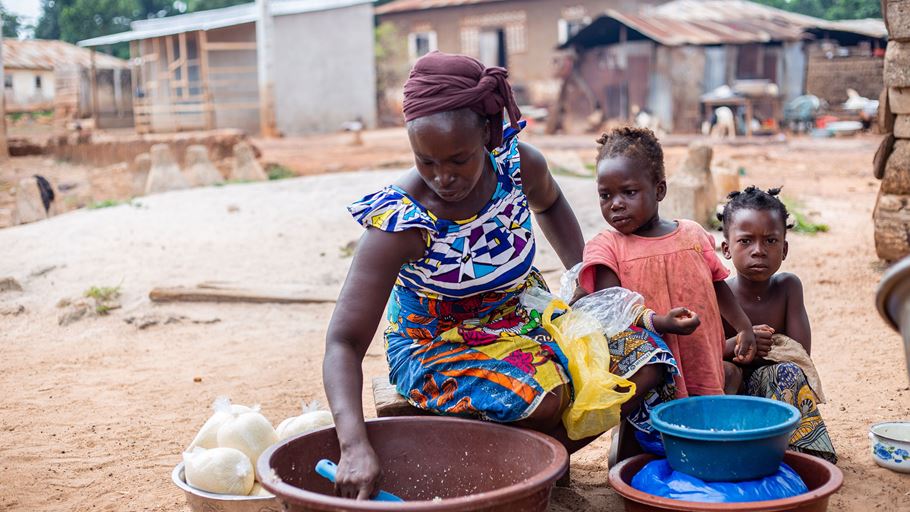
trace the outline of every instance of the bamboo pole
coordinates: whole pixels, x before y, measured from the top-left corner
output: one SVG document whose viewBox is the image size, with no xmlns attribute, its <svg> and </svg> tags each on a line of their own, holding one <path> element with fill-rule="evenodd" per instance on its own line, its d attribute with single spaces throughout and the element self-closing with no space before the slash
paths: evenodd
<svg viewBox="0 0 910 512">
<path fill-rule="evenodd" d="M 206 31 L 198 31 L 198 47 L 200 67 L 200 77 L 201 87 L 204 99 L 205 111 L 205 125 L 207 130 L 213 129 L 215 124 L 212 97 L 210 89 L 208 43 Z"/>
<path fill-rule="evenodd" d="M 90 81 L 91 103 L 91 111 L 95 130 L 98 128 L 98 106 L 97 83 L 96 50 L 93 46 L 90 53 L 91 57 L 90 64 Z"/>
</svg>

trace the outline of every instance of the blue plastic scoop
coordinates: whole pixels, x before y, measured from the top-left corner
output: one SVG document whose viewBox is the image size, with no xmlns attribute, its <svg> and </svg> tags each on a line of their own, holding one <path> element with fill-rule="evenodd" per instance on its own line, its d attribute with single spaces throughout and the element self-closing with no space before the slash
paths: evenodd
<svg viewBox="0 0 910 512">
<path fill-rule="evenodd" d="M 322 459 L 317 464 L 315 469 L 317 474 L 325 478 L 335 484 L 337 465 L 333 462 L 327 459 Z M 390 493 L 383 491 L 379 491 L 378 495 L 373 499 L 376 501 L 399 502 L 403 502 L 404 500 Z"/>
</svg>

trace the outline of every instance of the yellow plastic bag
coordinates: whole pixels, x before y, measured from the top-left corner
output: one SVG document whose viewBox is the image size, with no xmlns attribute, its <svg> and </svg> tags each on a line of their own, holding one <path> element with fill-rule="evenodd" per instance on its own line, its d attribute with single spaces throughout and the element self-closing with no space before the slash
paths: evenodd
<svg viewBox="0 0 910 512">
<path fill-rule="evenodd" d="M 631 399 L 636 389 L 635 383 L 610 373 L 610 355 L 608 341 L 602 332 L 594 326 L 600 325 L 584 312 L 571 310 L 562 300 L 553 299 L 542 314 L 542 325 L 555 340 L 569 361 L 569 372 L 572 379 L 575 394 L 573 403 L 563 413 L 563 422 L 570 440 L 578 440 L 601 434 L 620 423 L 620 406 Z M 556 308 L 568 310 L 565 314 L 553 321 L 552 316 Z"/>
</svg>

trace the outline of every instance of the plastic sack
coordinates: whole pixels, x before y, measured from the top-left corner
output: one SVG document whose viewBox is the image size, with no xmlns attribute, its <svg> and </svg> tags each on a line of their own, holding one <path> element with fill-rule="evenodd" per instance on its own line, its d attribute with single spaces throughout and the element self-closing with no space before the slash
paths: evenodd
<svg viewBox="0 0 910 512">
<path fill-rule="evenodd" d="M 798 474 L 785 464 L 781 464 L 779 470 L 773 475 L 757 480 L 737 482 L 714 482 L 708 483 L 687 474 L 673 471 L 666 459 L 659 459 L 651 462 L 644 466 L 632 479 L 632 488 L 657 496 L 671 499 L 695 502 L 712 503 L 752 502 L 788 498 L 808 492 L 808 488 Z"/>
<path fill-rule="evenodd" d="M 541 316 L 542 325 L 556 341 L 568 360 L 569 370 L 575 393 L 574 401 L 563 413 L 563 422 L 570 439 L 577 440 L 601 434 L 618 424 L 620 420 L 620 406 L 634 396 L 635 384 L 609 372 L 610 358 L 609 345 L 598 319 L 584 310 L 570 309 L 561 299 L 552 299 Z M 554 312 L 558 309 L 567 310 L 563 316 L 553 319 Z M 620 387 L 627 389 L 619 392 Z"/>
</svg>

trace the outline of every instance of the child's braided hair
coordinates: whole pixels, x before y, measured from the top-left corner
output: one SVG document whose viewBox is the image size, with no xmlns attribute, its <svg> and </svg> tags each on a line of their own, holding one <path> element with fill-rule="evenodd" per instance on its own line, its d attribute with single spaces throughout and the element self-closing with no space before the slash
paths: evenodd
<svg viewBox="0 0 910 512">
<path fill-rule="evenodd" d="M 765 191 L 753 186 L 749 186 L 741 192 L 737 191 L 731 192 L 728 196 L 728 201 L 725 205 L 722 212 L 717 215 L 718 219 L 723 223 L 723 232 L 727 237 L 730 224 L 734 213 L 739 210 L 744 209 L 775 211 L 779 214 L 786 230 L 792 227 L 788 222 L 789 213 L 783 202 L 778 198 L 781 188 L 772 188 Z"/>
<path fill-rule="evenodd" d="M 599 147 L 597 158 L 597 163 L 606 158 L 623 157 L 637 160 L 648 165 L 648 169 L 655 183 L 665 180 L 665 169 L 662 149 L 654 132 L 649 129 L 628 126 L 613 129 L 608 133 L 604 133 L 597 140 Z"/>
</svg>

